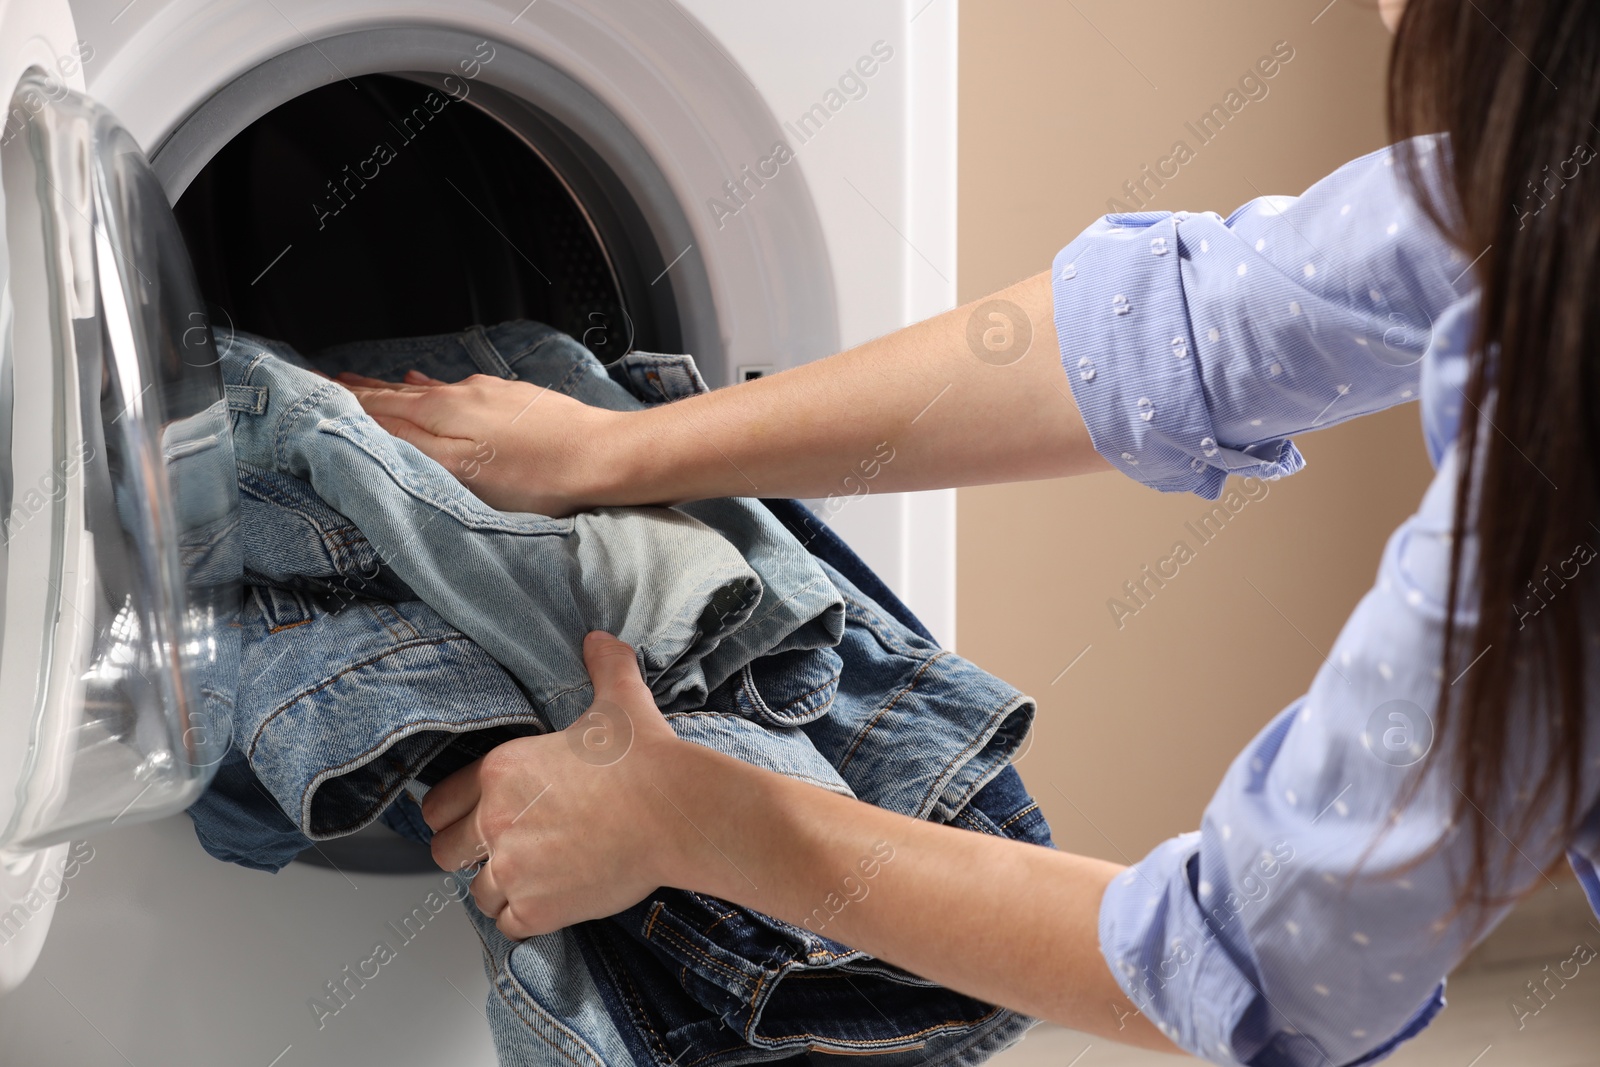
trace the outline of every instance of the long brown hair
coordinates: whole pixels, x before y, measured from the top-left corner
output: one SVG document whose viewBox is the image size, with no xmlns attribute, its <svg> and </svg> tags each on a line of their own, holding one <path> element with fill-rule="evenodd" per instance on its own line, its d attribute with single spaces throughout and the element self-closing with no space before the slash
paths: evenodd
<svg viewBox="0 0 1600 1067">
<path fill-rule="evenodd" d="M 1449 606 L 1452 621 L 1463 608 L 1467 622 L 1446 628 L 1438 733 L 1448 744 L 1457 799 L 1456 824 L 1472 834 L 1473 855 L 1457 904 L 1482 913 L 1538 885 L 1540 872 L 1514 870 L 1520 847 L 1554 823 L 1570 837 L 1579 822 L 1587 709 L 1585 655 L 1595 622 L 1594 577 L 1572 569 L 1593 559 L 1600 533 L 1600 198 L 1600 3 L 1591 0 L 1410 0 L 1396 36 L 1390 72 L 1389 122 L 1396 140 L 1442 131 L 1453 163 L 1449 189 L 1425 179 L 1418 154 L 1402 151 L 1402 163 L 1425 209 L 1472 266 L 1482 296 L 1471 372 L 1464 392 Z M 1476 536 L 1476 551 L 1466 551 L 1468 529 Z"/>
</svg>

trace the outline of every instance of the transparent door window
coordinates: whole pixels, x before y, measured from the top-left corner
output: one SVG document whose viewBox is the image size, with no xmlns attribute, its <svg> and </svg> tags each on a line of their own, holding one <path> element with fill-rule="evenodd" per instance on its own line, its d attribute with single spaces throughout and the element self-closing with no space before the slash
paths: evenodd
<svg viewBox="0 0 1600 1067">
<path fill-rule="evenodd" d="M 7 259 L 0 296 L 0 830 L 0 848 L 27 849 L 179 810 L 197 798 L 226 750 L 238 669 L 240 563 L 235 472 L 225 395 L 203 303 L 165 194 L 132 137 L 88 98 L 41 77 L 24 79 L 13 99 L 0 154 Z"/>
</svg>

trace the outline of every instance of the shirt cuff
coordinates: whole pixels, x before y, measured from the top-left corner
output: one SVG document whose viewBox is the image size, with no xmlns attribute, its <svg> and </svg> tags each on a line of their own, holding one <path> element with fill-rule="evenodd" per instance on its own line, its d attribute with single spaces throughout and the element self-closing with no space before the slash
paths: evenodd
<svg viewBox="0 0 1600 1067">
<path fill-rule="evenodd" d="M 1168 840 L 1109 884 L 1102 898 L 1098 926 L 1101 954 L 1121 989 L 1139 1012 L 1176 1046 L 1205 1061 L 1230 1067 L 1332 1067 L 1333 1062 L 1313 1035 L 1314 1025 L 1297 1028 L 1283 1020 L 1265 994 L 1248 946 L 1233 946 L 1197 902 L 1191 874 L 1199 860 L 1202 836 L 1198 831 Z M 1443 983 L 1394 1036 L 1337 1067 L 1357 1067 L 1382 1061 L 1425 1029 L 1445 1005 Z"/>
<path fill-rule="evenodd" d="M 1220 442 L 1203 386 L 1199 352 L 1184 298 L 1177 228 L 1188 215 L 1163 212 L 1108 215 L 1059 252 L 1053 267 L 1054 312 L 1063 365 L 1096 450 L 1121 472 L 1160 491 L 1193 493 L 1211 501 L 1220 498 L 1228 475 L 1278 478 L 1302 469 L 1305 460 L 1290 440 L 1280 439 L 1233 450 Z"/>
<path fill-rule="evenodd" d="M 1136 1009 L 1176 1046 L 1211 1063 L 1241 1065 L 1249 1061 L 1237 1058 L 1233 1037 L 1241 1019 L 1259 997 L 1253 982 L 1229 957 L 1222 943 L 1208 934 L 1205 918 L 1189 889 L 1185 871 L 1200 849 L 1199 833 L 1171 839 L 1107 886 L 1098 916 L 1101 951 L 1116 980 Z"/>
</svg>

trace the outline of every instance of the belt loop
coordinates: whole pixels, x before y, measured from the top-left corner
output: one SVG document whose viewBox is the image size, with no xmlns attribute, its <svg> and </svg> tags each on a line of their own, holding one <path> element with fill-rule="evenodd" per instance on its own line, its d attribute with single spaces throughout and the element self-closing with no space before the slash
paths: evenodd
<svg viewBox="0 0 1600 1067">
<path fill-rule="evenodd" d="M 475 325 L 463 334 L 463 342 L 469 355 L 482 373 L 508 380 L 517 380 L 518 376 L 491 343 L 483 326 Z"/>
<path fill-rule="evenodd" d="M 224 387 L 229 411 L 256 415 L 260 415 L 266 412 L 270 394 L 268 387 L 230 384 Z"/>
</svg>

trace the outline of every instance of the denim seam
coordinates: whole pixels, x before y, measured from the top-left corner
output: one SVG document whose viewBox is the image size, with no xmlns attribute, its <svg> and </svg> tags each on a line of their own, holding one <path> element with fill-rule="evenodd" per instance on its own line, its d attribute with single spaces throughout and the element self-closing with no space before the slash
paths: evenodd
<svg viewBox="0 0 1600 1067">
<path fill-rule="evenodd" d="M 953 818 L 951 823 L 959 823 L 976 832 L 992 834 L 993 830 L 979 823 L 977 819 L 973 818 L 969 811 L 962 809 Z M 991 822 L 991 826 L 995 825 Z"/>
<path fill-rule="evenodd" d="M 581 363 L 573 363 L 567 372 L 556 385 L 552 387 L 556 391 L 569 396 L 573 395 L 569 389 L 572 383 L 580 378 L 584 367 Z"/>
<path fill-rule="evenodd" d="M 749 1016 L 741 1035 L 747 1044 L 754 1045 L 753 1032 L 760 1015 L 758 1003 L 762 989 L 765 985 L 767 973 L 763 972 L 749 1001 Z"/>
<path fill-rule="evenodd" d="M 771 719 L 781 721 L 791 717 L 789 711 L 830 686 L 837 686 L 839 680 L 836 674 L 820 685 L 805 693 L 799 695 L 784 704 L 781 711 L 773 709 L 760 692 L 754 678 L 751 664 L 747 663 L 741 670 L 744 679 L 742 687 L 758 709 Z M 822 705 L 823 709 L 831 707 L 835 697 L 831 697 Z"/>
<path fill-rule="evenodd" d="M 407 620 L 391 605 L 383 601 L 364 599 L 363 605 L 379 624 L 398 642 L 405 642 L 422 636 L 411 623 Z M 399 628 L 402 624 L 409 633 L 402 633 Z"/>
<path fill-rule="evenodd" d="M 1018 820 L 1031 813 L 1040 810 L 1037 802 L 1033 801 L 998 825 L 1003 830 L 1007 830 L 1014 823 Z"/>
<path fill-rule="evenodd" d="M 651 1042 L 663 1060 L 670 1064 L 674 1061 L 661 1037 L 656 1031 L 643 1007 L 642 1001 L 624 969 L 616 967 L 603 947 L 596 942 L 596 947 L 609 965 L 608 971 L 617 974 L 622 980 L 620 984 L 614 982 L 614 986 L 632 1002 L 635 1018 L 649 1033 Z"/>
<path fill-rule="evenodd" d="M 730 910 L 721 915 L 717 918 L 701 932 L 702 936 L 709 937 L 710 933 L 719 925 L 728 919 L 736 916 L 740 913 L 736 910 Z"/>
<path fill-rule="evenodd" d="M 313 389 L 298 399 L 280 416 L 275 432 L 274 449 L 273 453 L 275 465 L 279 470 L 286 471 L 291 469 L 286 454 L 290 434 L 295 424 L 313 408 L 341 388 L 330 382 Z"/>
<path fill-rule="evenodd" d="M 947 779 L 954 770 L 967 764 L 974 752 L 987 743 L 992 736 L 992 729 L 970 739 L 967 745 L 949 761 L 935 783 L 929 786 L 917 808 L 920 813 L 925 810 L 936 795 L 935 791 L 941 794 L 948 785 Z M 964 807 L 987 780 L 980 780 L 972 783 L 960 798 L 959 806 Z M 991 714 L 988 719 L 997 729 L 999 724 L 995 719 L 995 715 Z M 992 778 L 994 773 L 999 773 L 998 769 L 983 778 Z M 1008 706 L 1013 702 L 1007 701 Z M 953 802 L 952 807 L 958 806 Z"/>
<path fill-rule="evenodd" d="M 461 335 L 461 342 L 475 366 L 484 374 L 506 380 L 514 380 L 518 378 L 499 351 L 488 338 L 486 329 L 480 324 L 470 328 Z"/>
<path fill-rule="evenodd" d="M 265 350 L 259 350 L 248 362 L 241 376 L 242 383 L 249 385 L 256 370 L 264 363 L 276 357 Z"/>
<path fill-rule="evenodd" d="M 873 730 L 880 719 L 917 685 L 921 678 L 938 659 L 945 657 L 948 653 L 941 651 L 930 657 L 921 665 L 908 683 L 903 687 L 887 702 L 878 708 L 869 722 L 862 727 L 836 768 L 842 774 L 869 733 Z"/>
<path fill-rule="evenodd" d="M 473 721 L 469 729 L 457 729 L 461 724 L 434 719 L 409 722 L 378 739 L 365 751 L 345 763 L 319 773 L 305 788 L 301 802 L 301 813 L 309 838 L 310 814 L 313 797 L 322 784 L 368 765 L 391 747 L 394 741 L 436 729 L 446 735 L 432 754 L 421 762 L 423 767 L 454 741 L 464 735 L 501 726 L 518 725 L 543 725 L 537 718 L 529 715 L 514 714 Z M 342 825 L 337 832 L 324 832 L 313 840 L 322 840 L 353 832 L 372 818 L 374 812 L 381 813 L 398 796 L 397 787 L 386 786 L 374 807 L 355 820 Z M 401 783 L 413 776 L 407 774 Z"/>
<path fill-rule="evenodd" d="M 928 651 L 908 645 L 896 635 L 883 617 L 869 610 L 863 605 L 850 596 L 844 596 L 846 614 L 871 631 L 888 650 L 914 658 L 919 658 L 932 654 Z"/>
<path fill-rule="evenodd" d="M 992 739 L 994 730 L 998 728 L 1005 712 L 1016 710 L 1030 699 L 1024 695 L 1017 694 L 986 716 L 986 721 L 993 724 L 992 728 L 971 739 L 966 747 L 951 760 L 937 781 L 946 781 L 953 771 L 968 764 L 975 749 Z M 958 798 L 944 798 L 941 793 L 948 786 L 931 785 L 916 810 L 921 811 L 933 800 L 936 787 L 951 808 L 959 809 L 966 806 L 974 795 L 1001 771 L 998 766 L 971 782 Z"/>
<path fill-rule="evenodd" d="M 357 816 L 331 828 L 317 830 L 314 835 L 311 829 L 311 810 L 316 791 L 330 780 L 366 766 L 387 752 L 384 743 L 396 736 L 392 733 L 353 760 L 342 766 L 319 774 L 305 789 L 301 804 L 301 818 L 306 829 L 301 832 L 312 842 L 334 839 L 354 833 L 376 820 L 397 799 L 402 796 L 404 783 L 414 777 L 415 769 L 386 784 L 377 793 L 377 799 Z M 457 735 L 446 732 L 418 764 L 418 770 L 443 753 Z M 442 725 L 438 723 L 414 724 L 427 727 Z M 391 760 L 398 767 L 404 769 L 404 764 L 396 760 Z"/>
<path fill-rule="evenodd" d="M 498 993 L 509 1009 L 526 1023 L 531 1030 L 543 1039 L 544 1044 L 576 1067 L 582 1062 L 550 1037 L 552 1032 L 573 1043 L 586 1054 L 590 1067 L 607 1067 L 604 1063 L 580 1036 L 563 1025 L 533 999 L 512 971 L 508 952 L 498 980 L 494 984 Z M 533 1018 L 518 1008 L 505 988 L 508 983 L 512 988 L 512 995 L 532 1010 Z"/>
<path fill-rule="evenodd" d="M 865 1048 L 891 1046 L 900 1044 L 922 1036 L 924 1040 L 905 1050 L 909 1051 L 926 1046 L 926 1036 L 951 1028 L 969 1029 L 987 1022 L 1007 1010 L 995 1006 L 989 1013 L 974 1020 L 955 1019 L 929 1025 L 923 1029 L 894 1038 L 860 1039 L 828 1038 L 810 1032 L 762 1037 L 762 1041 L 777 1042 L 796 1040 L 819 1041 L 826 1044 Z"/>
<path fill-rule="evenodd" d="M 652 1043 L 663 1060 L 669 1064 L 673 1063 L 673 1058 L 662 1039 L 651 1022 L 637 990 L 623 968 L 616 967 L 603 948 L 599 949 L 608 962 L 613 964 L 607 969 L 621 978 L 621 983 L 614 983 L 614 987 L 624 994 L 633 1006 L 635 1019 L 648 1031 Z"/>
<path fill-rule="evenodd" d="M 252 738 L 246 756 L 253 761 L 256 747 L 262 734 L 275 718 L 298 702 L 328 687 L 347 674 L 374 664 L 397 653 L 419 647 L 440 645 L 452 642 L 464 642 L 470 640 L 463 635 L 455 634 L 418 640 L 389 648 L 366 659 L 346 666 L 327 678 L 299 692 L 271 712 L 257 728 Z"/>
<path fill-rule="evenodd" d="M 594 944 L 602 959 L 608 966 L 608 972 L 613 978 L 613 986 L 631 1002 L 636 1019 L 649 1031 L 652 1040 L 665 1063 L 679 1067 L 693 1067 L 706 1061 L 739 1050 L 734 1046 L 711 1050 L 695 1060 L 679 1064 L 670 1054 L 664 1042 L 651 1023 L 641 997 L 626 969 L 617 965 L 615 957 L 599 939 L 595 939 Z"/>
<path fill-rule="evenodd" d="M 733 966 L 712 956 L 702 948 L 693 944 L 686 936 L 668 926 L 662 926 L 658 938 L 674 943 L 682 950 L 698 956 L 709 965 L 726 974 L 743 988 L 750 988 L 750 977 Z M 756 985 L 757 993 L 765 976 L 764 972 L 758 979 Z M 750 994 L 753 1003 L 754 994 Z"/>
<path fill-rule="evenodd" d="M 326 527 L 311 513 L 266 480 L 256 477 L 257 469 L 241 463 L 238 467 L 240 480 L 246 483 L 245 492 L 298 516 L 317 532 L 325 547 L 334 556 L 337 543 L 331 540 L 335 535 L 342 535 L 346 531 L 353 531 L 365 541 L 364 535 L 346 520 L 346 524 L 336 527 Z M 339 565 L 334 561 L 337 570 Z"/>
<path fill-rule="evenodd" d="M 502 355 L 508 365 L 513 365 L 536 352 L 541 348 L 566 336 L 557 331 L 552 330 L 520 349 L 513 355 Z M 499 351 L 497 345 L 495 350 Z"/>
</svg>

